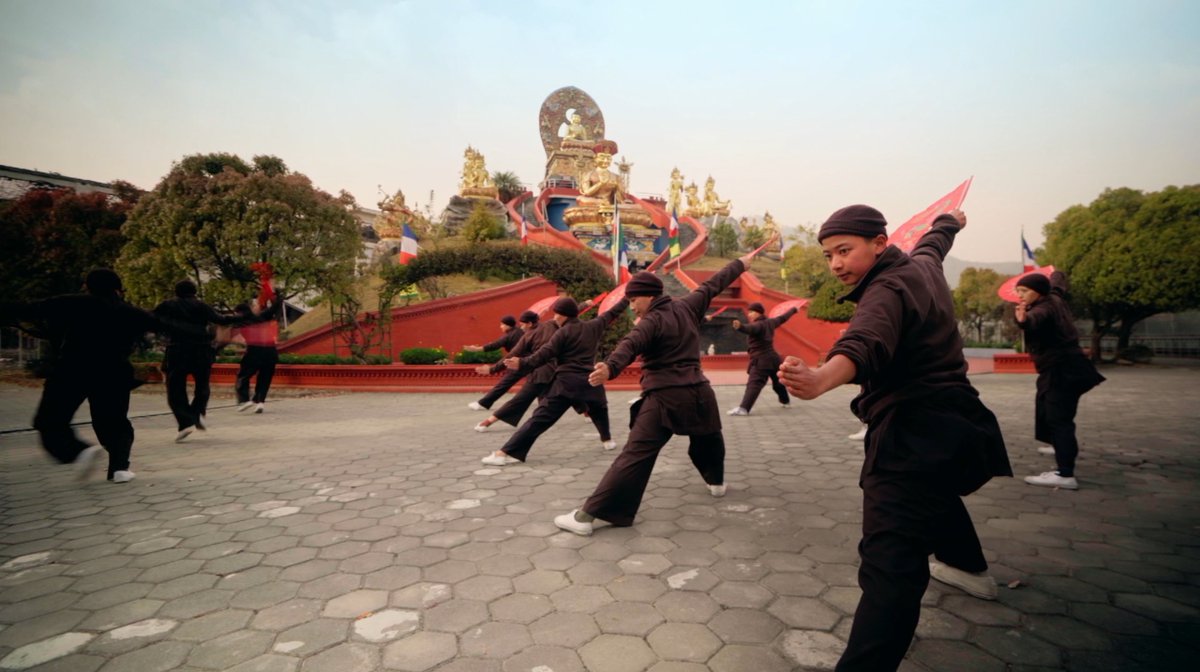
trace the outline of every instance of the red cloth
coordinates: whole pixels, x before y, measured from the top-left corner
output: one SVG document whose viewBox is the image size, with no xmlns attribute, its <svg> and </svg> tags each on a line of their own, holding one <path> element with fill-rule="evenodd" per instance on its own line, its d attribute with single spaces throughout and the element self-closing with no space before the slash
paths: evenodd
<svg viewBox="0 0 1200 672">
<path fill-rule="evenodd" d="M 278 334 L 278 323 L 274 321 L 266 322 L 244 326 L 237 329 L 237 333 L 243 338 L 247 346 L 273 346 L 277 344 Z"/>
</svg>

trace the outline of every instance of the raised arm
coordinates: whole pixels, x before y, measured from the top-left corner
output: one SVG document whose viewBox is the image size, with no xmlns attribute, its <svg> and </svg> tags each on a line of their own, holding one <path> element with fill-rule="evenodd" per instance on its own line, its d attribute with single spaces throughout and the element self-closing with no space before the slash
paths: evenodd
<svg viewBox="0 0 1200 672">
<path fill-rule="evenodd" d="M 786 312 L 774 318 L 769 318 L 769 321 L 773 328 L 777 328 L 781 325 L 786 322 L 798 312 L 797 307 L 792 307 Z"/>
<path fill-rule="evenodd" d="M 708 307 L 712 300 L 723 291 L 747 269 L 746 257 L 732 261 L 689 294 L 681 299 L 696 316 L 697 321 L 703 320 Z"/>
<path fill-rule="evenodd" d="M 514 369 L 523 374 L 527 374 L 556 358 L 560 351 L 565 338 L 566 332 L 560 329 L 552 336 L 548 342 L 531 355 L 527 357 L 518 358 L 510 356 L 505 362 L 509 369 Z M 515 368 L 511 363 L 514 359 L 518 362 Z"/>
<path fill-rule="evenodd" d="M 934 260 L 940 266 L 952 247 L 956 234 L 966 226 L 966 215 L 960 210 L 956 210 L 951 213 L 939 215 L 932 224 L 930 229 L 918 242 L 910 254 L 911 257 L 927 256 Z"/>
</svg>

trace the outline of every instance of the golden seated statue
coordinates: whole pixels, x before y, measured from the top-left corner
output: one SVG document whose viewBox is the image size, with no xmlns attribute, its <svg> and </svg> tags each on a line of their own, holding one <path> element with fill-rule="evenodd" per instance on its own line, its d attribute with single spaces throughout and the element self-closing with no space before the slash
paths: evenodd
<svg viewBox="0 0 1200 672">
<path fill-rule="evenodd" d="M 564 220 L 573 228 L 577 225 L 594 225 L 611 226 L 614 215 L 619 206 L 622 225 L 648 226 L 651 222 L 650 214 L 637 205 L 627 200 L 620 176 L 608 169 L 617 150 L 616 142 L 604 139 L 593 146 L 595 167 L 581 178 L 576 204 L 564 211 Z"/>
</svg>

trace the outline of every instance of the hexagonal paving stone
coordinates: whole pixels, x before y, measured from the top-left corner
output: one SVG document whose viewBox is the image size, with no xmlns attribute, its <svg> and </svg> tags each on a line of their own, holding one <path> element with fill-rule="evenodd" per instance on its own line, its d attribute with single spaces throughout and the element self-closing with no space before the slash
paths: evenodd
<svg viewBox="0 0 1200 672">
<path fill-rule="evenodd" d="M 468 630 L 461 636 L 460 655 L 473 656 L 505 660 L 533 644 L 533 640 L 526 626 L 514 623 L 492 622 Z"/>
<path fill-rule="evenodd" d="M 304 660 L 301 665 L 301 672 L 375 672 L 378 668 L 380 660 L 380 655 L 377 647 L 373 645 L 350 643 L 345 643 L 320 653 Z"/>
<path fill-rule="evenodd" d="M 1004 672 L 1007 668 L 1005 663 L 966 642 L 951 640 L 919 640 L 913 643 L 909 653 L 910 658 L 936 672 L 954 672 L 966 670 L 973 672 Z"/>
<path fill-rule="evenodd" d="M 580 648 L 579 654 L 588 670 L 598 672 L 642 672 L 658 659 L 642 638 L 628 636 L 607 634 L 600 636 Z"/>
<path fill-rule="evenodd" d="M 656 628 L 647 638 L 648 643 L 660 658 L 671 660 L 705 662 L 721 648 L 722 642 L 713 632 L 703 625 L 683 623 L 666 623 Z"/>
<path fill-rule="evenodd" d="M 477 576 L 458 583 L 453 586 L 453 591 L 456 597 L 484 602 L 489 602 L 514 592 L 513 582 L 509 579 L 503 577 L 489 576 Z"/>
<path fill-rule="evenodd" d="M 566 575 L 563 571 L 536 569 L 513 578 L 513 585 L 517 592 L 541 594 L 548 595 L 569 585 Z"/>
<path fill-rule="evenodd" d="M 354 636 L 372 642 L 390 641 L 414 632 L 419 626 L 420 616 L 419 612 L 411 610 L 387 609 L 373 613 L 367 617 L 356 620 L 353 626 Z"/>
<path fill-rule="evenodd" d="M 560 611 L 590 613 L 609 603 L 613 602 L 611 595 L 601 587 L 595 586 L 577 586 L 573 585 L 553 593 L 550 598 L 555 608 Z"/>
<path fill-rule="evenodd" d="M 600 634 L 599 628 L 592 617 L 586 614 L 578 614 L 562 612 L 546 615 L 530 625 L 529 630 L 534 642 L 538 644 L 555 644 L 576 649 Z"/>
<path fill-rule="evenodd" d="M 708 665 L 713 672 L 744 672 L 750 670 L 757 672 L 786 672 L 792 668 L 789 664 L 772 651 L 763 648 L 740 645 L 726 645 L 710 659 Z"/>
<path fill-rule="evenodd" d="M 833 670 L 845 648 L 845 642 L 827 633 L 802 630 L 790 630 L 783 637 L 780 647 L 787 659 L 807 670 Z"/>
<path fill-rule="evenodd" d="M 633 602 L 614 602 L 599 609 L 595 614 L 595 620 L 603 632 L 608 633 L 644 636 L 664 621 L 663 616 L 649 604 Z"/>
<path fill-rule="evenodd" d="M 554 672 L 584 672 L 584 667 L 578 655 L 572 650 L 559 646 L 535 645 L 524 650 L 503 662 L 503 672 L 524 672 L 552 670 Z"/>
<path fill-rule="evenodd" d="M 372 590 L 356 590 L 340 596 L 329 601 L 322 612 L 322 616 L 332 618 L 353 618 L 382 608 L 388 604 L 389 595 L 386 591 Z"/>
<path fill-rule="evenodd" d="M 451 586 L 444 584 L 422 582 L 407 587 L 392 594 L 390 601 L 391 606 L 411 608 L 430 608 L 452 598 L 452 590 Z"/>
<path fill-rule="evenodd" d="M 94 633 L 68 632 L 38 641 L 29 643 L 15 649 L 0 658 L 0 665 L 5 669 L 27 669 L 56 659 L 60 659 L 80 649 L 95 637 Z"/>
<path fill-rule="evenodd" d="M 674 591 L 664 595 L 654 602 L 654 606 L 668 621 L 677 622 L 706 623 L 720 610 L 720 606 L 706 594 Z"/>
<path fill-rule="evenodd" d="M 163 641 L 118 656 L 109 661 L 105 666 L 106 672 L 165 672 L 179 667 L 184 661 L 193 646 L 187 643 L 170 641 Z"/>
<path fill-rule="evenodd" d="M 554 606 L 548 597 L 544 596 L 519 593 L 503 597 L 489 604 L 488 609 L 494 619 L 502 621 L 512 621 L 526 624 L 531 623 L 554 610 Z"/>
<path fill-rule="evenodd" d="M 720 582 L 720 577 L 706 568 L 701 567 L 685 568 L 672 568 L 665 576 L 666 583 L 673 590 L 684 590 L 705 592 L 709 591 Z"/>
<path fill-rule="evenodd" d="M 251 659 L 267 651 L 274 637 L 271 633 L 246 630 L 225 635 L 198 645 L 191 652 L 187 660 L 188 664 L 198 667 L 219 670 L 226 670 L 233 666 Z"/>
<path fill-rule="evenodd" d="M 461 633 L 472 627 L 488 620 L 488 609 L 485 603 L 472 600 L 453 599 L 426 610 L 424 619 L 425 627 L 431 630 Z"/>
<path fill-rule="evenodd" d="M 638 574 L 656 576 L 664 572 L 674 564 L 662 554 L 654 553 L 635 553 L 624 558 L 618 562 L 618 566 L 627 574 Z"/>
<path fill-rule="evenodd" d="M 821 601 L 809 598 L 785 597 L 780 597 L 768 607 L 767 611 L 791 628 L 830 631 L 841 618 L 841 615 L 831 609 Z"/>
<path fill-rule="evenodd" d="M 708 623 L 708 627 L 726 643 L 766 643 L 774 639 L 784 628 L 783 624 L 771 615 L 761 611 L 748 609 L 728 609 L 718 614 Z"/>
<path fill-rule="evenodd" d="M 756 583 L 724 581 L 713 588 L 709 593 L 717 602 L 727 607 L 740 607 L 758 609 L 765 607 L 774 597 L 769 591 Z"/>
<path fill-rule="evenodd" d="M 254 617 L 251 623 L 251 627 L 262 630 L 281 631 L 307 621 L 317 618 L 324 605 L 322 601 L 310 599 L 297 598 L 259 611 Z"/>
<path fill-rule="evenodd" d="M 281 654 L 297 656 L 307 656 L 328 648 L 332 645 L 345 641 L 348 636 L 348 623 L 343 620 L 318 618 L 296 626 L 280 633 L 274 638 L 273 651 Z"/>
<path fill-rule="evenodd" d="M 388 646 L 383 651 L 383 662 L 385 667 L 411 672 L 422 672 L 454 657 L 457 653 L 457 645 L 455 635 L 431 632 L 418 632 Z"/>
</svg>

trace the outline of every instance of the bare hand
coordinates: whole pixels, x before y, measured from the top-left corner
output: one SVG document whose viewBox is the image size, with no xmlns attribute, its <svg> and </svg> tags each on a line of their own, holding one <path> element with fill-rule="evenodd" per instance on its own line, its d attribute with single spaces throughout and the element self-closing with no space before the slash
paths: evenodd
<svg viewBox="0 0 1200 672">
<path fill-rule="evenodd" d="M 603 362 L 599 362 L 595 364 L 593 371 L 589 374 L 588 381 L 593 386 L 600 386 L 610 379 L 611 371 L 607 364 Z"/>
<path fill-rule="evenodd" d="M 503 360 L 504 365 L 511 370 L 516 370 L 520 368 L 520 364 L 521 360 L 517 357 L 510 357 Z"/>
<path fill-rule="evenodd" d="M 731 324 L 731 325 L 734 330 L 739 330 L 742 325 L 742 324 L 739 319 L 734 319 Z"/>
<path fill-rule="evenodd" d="M 779 371 L 779 378 L 791 394 L 802 399 L 809 400 L 817 398 L 821 393 L 818 383 L 818 379 L 815 370 L 809 368 L 800 358 L 793 356 L 788 356 L 781 365 Z"/>
<path fill-rule="evenodd" d="M 463 347 L 463 351 L 474 352 L 478 352 L 482 351 L 482 347 L 478 345 L 467 345 Z"/>
<path fill-rule="evenodd" d="M 488 375 L 490 372 L 490 367 L 487 365 L 479 365 L 474 370 L 477 374 L 482 375 Z"/>
<path fill-rule="evenodd" d="M 966 213 L 959 209 L 956 209 L 948 213 L 952 216 L 957 220 L 961 229 L 965 228 L 967 224 L 967 218 Z"/>
<path fill-rule="evenodd" d="M 1018 323 L 1023 323 L 1026 319 L 1026 305 L 1022 302 L 1015 305 L 1015 318 Z"/>
</svg>

